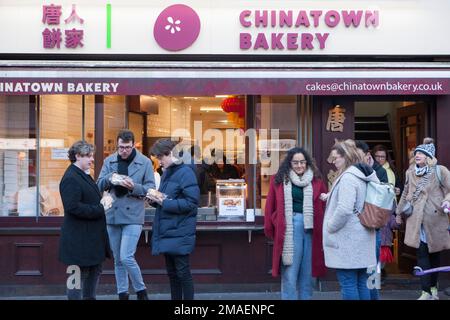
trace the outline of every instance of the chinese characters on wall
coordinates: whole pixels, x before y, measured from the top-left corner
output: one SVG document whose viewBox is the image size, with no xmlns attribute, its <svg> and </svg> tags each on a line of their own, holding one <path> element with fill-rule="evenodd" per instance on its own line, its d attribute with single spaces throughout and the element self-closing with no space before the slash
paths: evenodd
<svg viewBox="0 0 450 320">
<path fill-rule="evenodd" d="M 43 45 L 44 49 L 60 49 L 63 40 L 63 36 L 61 26 L 62 6 L 51 4 L 49 5 L 43 5 L 42 22 L 47 26 L 42 33 Z M 84 24 L 84 20 L 76 13 L 76 5 L 72 5 L 72 9 L 70 14 L 64 21 L 64 46 L 67 48 L 71 48 L 75 49 L 79 47 L 83 47 L 83 42 L 84 30 L 75 28 L 74 23 Z"/>
<path fill-rule="evenodd" d="M 326 130 L 332 132 L 344 132 L 344 123 L 346 118 L 345 115 L 346 109 L 340 106 L 341 105 L 337 105 L 328 111 L 328 117 L 326 125 Z M 330 169 L 327 175 L 328 186 L 330 189 L 332 185 L 337 176 L 338 172 L 335 170 Z M 330 165 L 334 163 L 330 153 L 327 161 Z"/>
<path fill-rule="evenodd" d="M 342 106 L 337 105 L 332 109 L 329 110 L 328 118 L 326 126 L 326 130 L 328 131 L 335 132 L 343 132 L 344 128 L 345 114 L 345 108 L 340 107 Z"/>
</svg>

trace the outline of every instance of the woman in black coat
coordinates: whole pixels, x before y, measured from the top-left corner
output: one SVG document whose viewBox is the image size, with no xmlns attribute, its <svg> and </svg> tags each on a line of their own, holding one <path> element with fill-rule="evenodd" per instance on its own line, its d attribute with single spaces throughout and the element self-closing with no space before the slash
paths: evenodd
<svg viewBox="0 0 450 320">
<path fill-rule="evenodd" d="M 172 151 L 175 146 L 174 142 L 169 139 L 160 139 L 152 146 L 151 153 L 156 156 L 165 170 L 158 190 L 168 196 L 164 200 L 151 194 L 147 194 L 157 207 L 155 218 L 153 222 L 152 245 L 152 255 L 165 254 L 166 267 L 170 282 L 172 300 L 192 300 L 194 296 L 194 290 L 189 261 L 189 256 L 195 247 L 196 219 L 200 193 L 195 172 L 189 165 L 183 164 L 181 160 L 174 157 Z"/>
<path fill-rule="evenodd" d="M 72 267 L 74 281 L 68 281 L 67 293 L 69 300 L 90 299 L 96 299 L 96 289 L 102 269 L 101 265 L 106 257 L 110 257 L 108 237 L 106 227 L 105 212 L 111 204 L 101 204 L 102 197 L 96 184 L 88 172 L 94 160 L 93 158 L 94 146 L 83 141 L 78 141 L 72 145 L 68 153 L 71 164 L 67 169 L 60 183 L 59 187 L 65 213 L 61 233 L 59 251 L 59 258 L 61 262 Z"/>
</svg>

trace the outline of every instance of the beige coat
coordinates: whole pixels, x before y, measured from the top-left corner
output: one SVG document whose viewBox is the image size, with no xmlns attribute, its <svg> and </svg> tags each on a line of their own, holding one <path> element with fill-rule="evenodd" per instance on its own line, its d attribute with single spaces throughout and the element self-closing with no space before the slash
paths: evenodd
<svg viewBox="0 0 450 320">
<path fill-rule="evenodd" d="M 419 248 L 420 242 L 420 233 L 421 225 L 423 224 L 430 253 L 443 251 L 450 248 L 450 238 L 448 229 L 449 223 L 448 215 L 444 213 L 441 205 L 444 200 L 450 201 L 450 172 L 445 166 L 439 166 L 442 184 L 446 188 L 442 188 L 434 170 L 427 185 L 419 195 L 417 201 L 413 203 L 413 213 L 406 219 L 406 232 L 404 242 L 407 245 L 414 248 Z M 397 215 L 404 211 L 405 206 L 411 199 L 418 183 L 422 177 L 416 176 L 414 164 L 406 171 L 406 184 L 396 211 Z M 436 166 L 437 160 L 433 159 L 430 164 Z"/>
</svg>

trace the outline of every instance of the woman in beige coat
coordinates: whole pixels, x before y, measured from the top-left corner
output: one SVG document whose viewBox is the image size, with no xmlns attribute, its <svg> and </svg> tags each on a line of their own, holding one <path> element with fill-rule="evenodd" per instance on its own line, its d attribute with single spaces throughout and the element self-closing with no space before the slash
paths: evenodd
<svg viewBox="0 0 450 320">
<path fill-rule="evenodd" d="M 417 146 L 414 152 L 414 162 L 406 172 L 406 180 L 404 190 L 396 211 L 397 223 L 402 223 L 401 214 L 403 213 L 407 216 L 406 223 L 406 231 L 404 243 L 409 246 L 417 249 L 417 264 L 424 270 L 439 267 L 440 263 L 440 252 L 450 248 L 450 238 L 448 229 L 449 223 L 448 216 L 444 211 L 444 207 L 450 207 L 450 171 L 445 167 L 437 164 L 435 156 L 435 147 L 431 138 L 425 138 L 424 144 Z M 421 276 L 422 295 L 419 300 L 439 300 L 437 288 L 438 273 Z"/>
</svg>

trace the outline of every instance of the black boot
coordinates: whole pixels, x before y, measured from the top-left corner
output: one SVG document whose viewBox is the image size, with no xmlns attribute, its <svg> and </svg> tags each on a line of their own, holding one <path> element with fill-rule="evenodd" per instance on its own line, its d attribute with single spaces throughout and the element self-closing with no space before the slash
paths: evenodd
<svg viewBox="0 0 450 320">
<path fill-rule="evenodd" d="M 123 293 L 119 293 L 119 300 L 129 300 L 129 294 L 126 292 L 121 292 Z"/>
<path fill-rule="evenodd" d="M 137 296 L 137 300 L 149 300 L 148 297 L 146 289 L 142 289 L 144 290 L 138 291 L 136 292 Z"/>
</svg>

